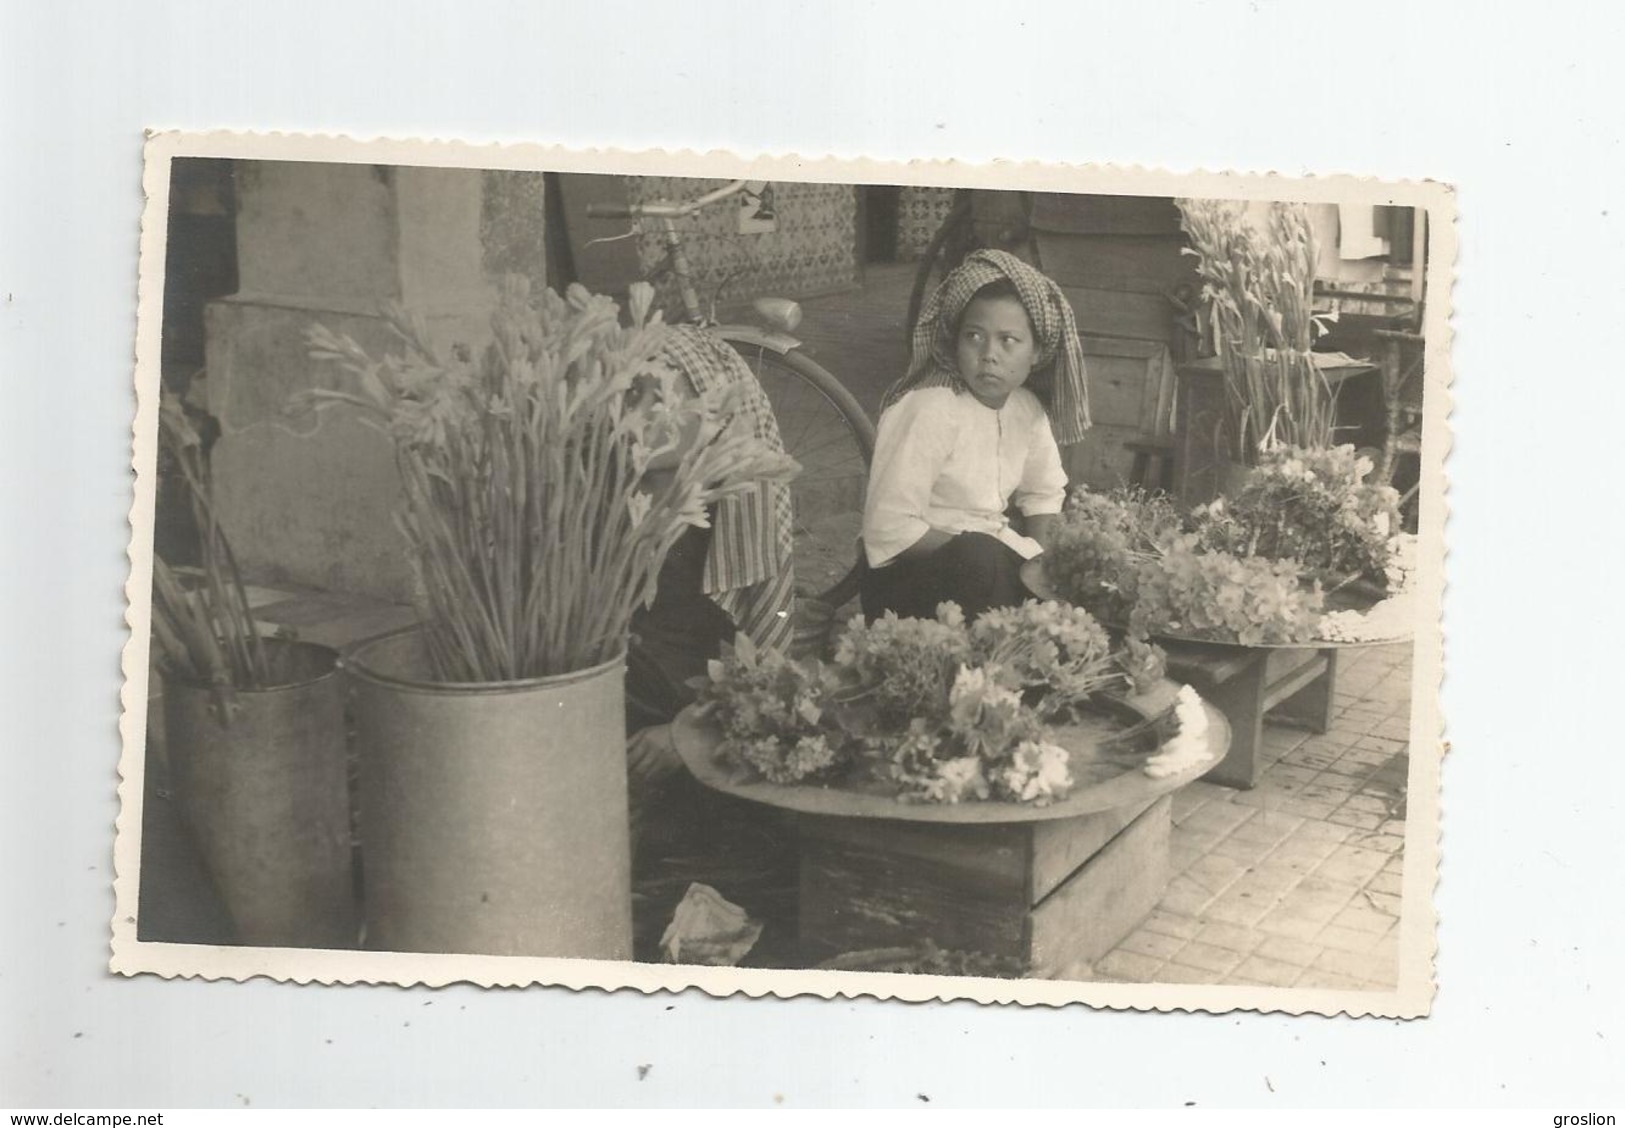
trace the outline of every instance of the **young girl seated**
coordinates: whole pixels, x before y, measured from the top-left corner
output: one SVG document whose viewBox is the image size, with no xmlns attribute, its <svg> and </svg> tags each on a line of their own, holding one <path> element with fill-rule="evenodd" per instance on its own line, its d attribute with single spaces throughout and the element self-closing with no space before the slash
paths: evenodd
<svg viewBox="0 0 1625 1128">
<path fill-rule="evenodd" d="M 1085 371 L 1073 311 L 1058 285 L 1006 251 L 976 251 L 946 278 L 921 312 L 907 374 L 884 397 L 865 504 L 863 540 L 868 566 L 861 590 L 863 612 L 870 621 L 890 610 L 903 617 L 932 617 L 939 602 L 952 600 L 971 618 L 990 608 L 1017 604 L 1027 597 L 1018 573 L 1023 561 L 1038 555 L 1063 502 L 1067 480 L 1057 445 L 1078 442 L 1089 425 Z M 1014 526 L 1007 514 L 1013 502 L 1021 517 Z"/>
</svg>

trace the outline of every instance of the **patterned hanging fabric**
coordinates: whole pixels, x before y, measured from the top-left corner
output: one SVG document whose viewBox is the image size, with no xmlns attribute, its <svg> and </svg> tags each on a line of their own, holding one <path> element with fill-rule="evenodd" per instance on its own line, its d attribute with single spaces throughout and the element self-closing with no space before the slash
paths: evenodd
<svg viewBox="0 0 1625 1128">
<path fill-rule="evenodd" d="M 791 638 L 794 591 L 791 490 L 785 482 L 758 482 L 754 489 L 724 498 L 717 504 L 702 590 L 758 645 L 786 649 Z M 742 356 L 712 332 L 690 325 L 674 326 L 665 347 L 665 355 L 699 395 L 740 382 L 750 388 L 742 408 L 755 437 L 776 451 L 785 450 L 769 399 Z"/>
</svg>

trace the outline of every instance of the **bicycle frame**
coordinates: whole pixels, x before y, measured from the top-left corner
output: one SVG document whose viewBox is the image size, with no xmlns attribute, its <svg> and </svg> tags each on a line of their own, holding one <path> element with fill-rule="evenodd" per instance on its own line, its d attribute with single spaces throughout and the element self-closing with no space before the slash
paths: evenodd
<svg viewBox="0 0 1625 1128">
<path fill-rule="evenodd" d="M 803 343 L 790 334 L 801 318 L 798 304 L 783 298 L 756 298 L 752 304 L 763 325 L 743 323 L 718 324 L 701 309 L 678 221 L 743 190 L 748 181 L 737 180 L 685 203 L 658 201 L 642 204 L 588 206 L 587 215 L 596 218 L 625 218 L 633 221 L 632 235 L 643 218 L 654 219 L 660 226 L 662 241 L 688 320 L 728 344 L 750 364 L 753 355 L 776 356 L 782 372 L 772 380 L 776 388 L 785 380 L 811 389 L 823 402 L 827 417 L 837 418 L 849 439 L 860 479 L 873 452 L 874 428 L 860 404 L 837 379 L 801 351 Z M 860 571 L 856 564 L 819 597 L 829 599 L 831 607 L 846 604 L 855 593 Z M 845 473 L 832 468 L 845 465 L 837 455 L 823 454 L 825 472 Z M 820 430 L 822 448 L 840 450 L 841 438 L 831 440 Z M 759 380 L 767 366 L 756 368 Z"/>
<path fill-rule="evenodd" d="M 802 341 L 788 334 L 747 323 L 716 324 L 714 331 L 725 340 L 731 343 L 740 343 L 763 348 L 783 356 L 802 346 Z"/>
<path fill-rule="evenodd" d="M 777 308 L 785 299 L 759 298 L 753 303 L 759 316 L 771 324 L 783 324 L 783 330 L 770 330 L 747 324 L 714 324 L 714 310 L 708 314 L 693 283 L 693 271 L 685 252 L 683 236 L 678 221 L 692 216 L 707 207 L 736 195 L 744 189 L 748 181 L 739 179 L 686 202 L 657 201 L 624 206 L 588 205 L 588 215 L 597 218 L 628 218 L 633 220 L 635 233 L 638 221 L 646 218 L 657 221 L 671 271 L 675 279 L 686 318 L 695 324 L 712 325 L 725 337 L 735 338 L 785 355 L 802 343 L 787 332 L 799 318 L 799 311 L 789 302 L 790 309 Z"/>
<path fill-rule="evenodd" d="M 633 222 L 632 234 L 640 230 L 639 221 L 646 218 L 657 220 L 666 255 L 677 284 L 686 317 L 693 322 L 703 324 L 708 321 L 692 281 L 692 270 L 683 247 L 683 237 L 676 221 L 690 217 L 706 207 L 737 194 L 745 188 L 747 181 L 740 179 L 691 200 L 680 203 L 661 201 L 622 206 L 596 204 L 587 206 L 587 214 L 594 218 L 630 218 Z"/>
</svg>

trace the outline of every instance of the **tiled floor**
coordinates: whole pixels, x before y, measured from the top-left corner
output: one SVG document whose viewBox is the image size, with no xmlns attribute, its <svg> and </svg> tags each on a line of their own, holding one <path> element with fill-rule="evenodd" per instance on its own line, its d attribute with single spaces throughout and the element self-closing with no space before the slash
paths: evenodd
<svg viewBox="0 0 1625 1128">
<path fill-rule="evenodd" d="M 1275 726 L 1266 727 L 1265 768 L 1256 789 L 1241 792 L 1199 781 L 1174 795 L 1170 883 L 1156 911 L 1095 966 L 1096 978 L 1122 981 L 1314 987 L 1353 990 L 1392 989 L 1396 980 L 1408 748 L 1410 648 L 1402 645 L 1346 652 L 1340 665 L 1335 722 L 1325 735 Z"/>
</svg>

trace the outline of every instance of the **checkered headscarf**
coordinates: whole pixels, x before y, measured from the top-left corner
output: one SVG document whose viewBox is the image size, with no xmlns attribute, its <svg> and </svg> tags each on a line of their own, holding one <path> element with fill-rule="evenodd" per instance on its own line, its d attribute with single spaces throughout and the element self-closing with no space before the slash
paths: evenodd
<svg viewBox="0 0 1625 1128">
<path fill-rule="evenodd" d="M 758 482 L 754 489 L 724 497 L 717 503 L 709 552 L 702 581 L 705 594 L 731 617 L 736 627 L 758 645 L 786 649 L 793 633 L 794 574 L 792 561 L 793 518 L 790 486 L 784 482 Z M 712 332 L 689 325 L 674 325 L 663 344 L 663 357 L 685 377 L 698 395 L 742 381 L 750 389 L 741 408 L 755 437 L 777 452 L 785 450 L 770 401 L 742 356 Z"/>
<path fill-rule="evenodd" d="M 952 271 L 923 306 L 913 337 L 911 362 L 907 374 L 887 391 L 882 403 L 882 411 L 914 388 L 942 386 L 964 388 L 957 369 L 955 331 L 963 311 L 980 289 L 1003 278 L 1011 280 L 1036 334 L 1036 353 L 1029 388 L 1038 396 L 1048 413 L 1058 445 L 1078 443 L 1090 425 L 1085 367 L 1073 309 L 1056 282 L 1010 253 L 997 250 L 977 250 Z"/>
</svg>

